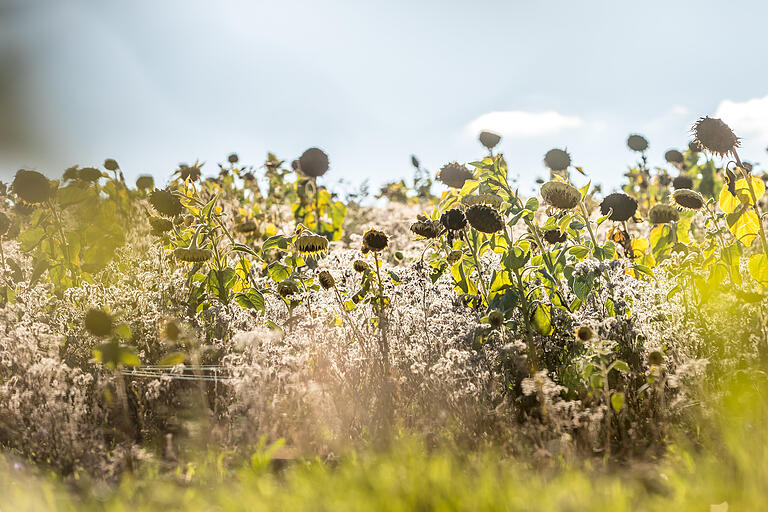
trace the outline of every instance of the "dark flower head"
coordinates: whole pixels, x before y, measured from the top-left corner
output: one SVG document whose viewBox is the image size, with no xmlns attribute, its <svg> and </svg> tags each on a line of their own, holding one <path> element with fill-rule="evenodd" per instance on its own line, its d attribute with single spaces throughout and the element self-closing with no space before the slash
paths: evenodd
<svg viewBox="0 0 768 512">
<path fill-rule="evenodd" d="M 298 161 L 298 168 L 306 177 L 319 177 L 324 175 L 329 169 L 329 159 L 327 154 L 319 148 L 314 147 L 306 150 L 301 156 Z"/>
<path fill-rule="evenodd" d="M 238 155 L 235 153 L 231 153 L 228 157 L 227 159 L 230 164 L 233 164 L 238 163 L 239 159 Z"/>
<path fill-rule="evenodd" d="M 653 224 L 663 224 L 679 221 L 679 211 L 674 207 L 667 204 L 660 203 L 655 205 L 649 210 L 648 215 L 649 221 Z"/>
<path fill-rule="evenodd" d="M 186 164 L 180 164 L 178 170 L 176 171 L 181 179 L 185 181 L 189 179 L 192 181 L 196 181 L 200 178 L 201 174 L 201 169 L 199 165 L 190 166 Z"/>
<path fill-rule="evenodd" d="M 456 162 L 452 162 L 443 166 L 438 173 L 437 179 L 444 184 L 452 188 L 461 189 L 466 181 L 474 178 L 474 174 L 463 165 Z"/>
<path fill-rule="evenodd" d="M 491 327 L 495 329 L 499 329 L 503 325 L 504 321 L 504 314 L 498 310 L 494 310 L 489 313 L 488 318 L 489 323 Z"/>
<path fill-rule="evenodd" d="M 613 193 L 605 197 L 600 207 L 602 215 L 607 215 L 612 208 L 612 212 L 609 219 L 615 221 L 625 221 L 633 217 L 637 209 L 638 205 L 637 201 L 633 198 L 623 193 Z"/>
<path fill-rule="evenodd" d="M 689 142 L 689 150 L 693 153 L 698 153 L 703 151 L 703 149 L 696 140 L 694 140 Z"/>
<path fill-rule="evenodd" d="M 483 146 L 489 149 L 493 149 L 501 140 L 501 136 L 495 133 L 487 131 L 482 131 L 479 135 L 479 140 Z"/>
<path fill-rule="evenodd" d="M 581 194 L 577 188 L 567 183 L 559 181 L 550 181 L 541 186 L 541 193 L 545 202 L 556 208 L 565 210 L 573 208 L 578 205 L 581 198 Z"/>
<path fill-rule="evenodd" d="M 596 335 L 590 327 L 586 326 L 579 326 L 575 331 L 575 336 L 577 340 L 583 343 L 588 341 L 596 337 Z"/>
<path fill-rule="evenodd" d="M 372 251 L 373 252 L 382 252 L 388 245 L 388 236 L 382 231 L 377 230 L 374 228 L 370 228 L 363 236 L 362 244 L 364 252 Z"/>
<path fill-rule="evenodd" d="M 81 169 L 78 176 L 81 180 L 89 182 L 95 182 L 102 177 L 102 173 L 97 169 L 90 167 L 85 168 Z"/>
<path fill-rule="evenodd" d="M 495 194 L 479 194 L 477 195 L 472 195 L 464 196 L 461 200 L 462 204 L 466 206 L 470 206 L 478 204 L 483 204 L 491 206 L 497 209 L 501 207 L 503 201 L 501 197 Z"/>
<path fill-rule="evenodd" d="M 107 170 L 111 171 L 115 171 L 120 168 L 116 160 L 109 158 L 104 161 L 103 165 Z"/>
<path fill-rule="evenodd" d="M 675 149 L 669 149 L 665 154 L 665 160 L 670 163 L 675 164 L 684 164 L 684 158 L 683 154 L 679 151 Z"/>
<path fill-rule="evenodd" d="M 628 137 L 627 142 L 627 146 L 632 150 L 638 152 L 642 152 L 646 151 L 649 145 L 646 138 L 637 134 L 633 134 Z"/>
<path fill-rule="evenodd" d="M 155 217 L 149 216 L 149 222 L 152 229 L 151 231 L 154 235 L 158 236 L 173 229 L 173 224 L 170 220 L 163 218 L 159 217 Z"/>
<path fill-rule="evenodd" d="M 446 258 L 447 262 L 452 265 L 458 262 L 461 258 L 463 254 L 462 251 L 458 250 L 452 250 L 448 255 Z"/>
<path fill-rule="evenodd" d="M 356 272 L 361 273 L 363 273 L 370 269 L 369 265 L 365 262 L 366 261 L 361 260 L 355 260 L 353 264 L 353 268 Z"/>
<path fill-rule="evenodd" d="M 467 224 L 467 220 L 463 211 L 457 208 L 453 208 L 448 210 L 441 215 L 440 221 L 445 228 L 452 231 L 457 231 L 465 228 Z"/>
<path fill-rule="evenodd" d="M 565 171 L 571 164 L 571 157 L 567 151 L 555 148 L 549 150 L 545 155 L 544 162 L 547 167 L 553 171 Z"/>
<path fill-rule="evenodd" d="M 427 239 L 433 239 L 439 237 L 443 230 L 443 226 L 439 221 L 425 220 L 423 221 L 417 221 L 411 225 L 410 230 L 417 235 Z"/>
<path fill-rule="evenodd" d="M 648 356 L 648 362 L 650 365 L 659 366 L 663 364 L 664 360 L 664 353 L 658 350 L 653 350 L 655 351 L 650 352 Z"/>
<path fill-rule="evenodd" d="M 85 314 L 84 325 L 85 329 L 94 336 L 104 337 L 112 333 L 113 329 L 113 321 L 111 316 L 103 310 L 97 309 L 91 309 Z"/>
<path fill-rule="evenodd" d="M 673 204 L 682 210 L 682 209 L 695 211 L 703 208 L 706 202 L 702 195 L 695 191 L 688 189 L 678 189 L 673 192 L 672 197 Z"/>
<path fill-rule="evenodd" d="M 318 280 L 323 289 L 327 290 L 333 288 L 335 285 L 335 281 L 332 275 L 327 271 L 325 270 L 320 272 L 318 276 Z"/>
<path fill-rule="evenodd" d="M 150 175 L 142 175 L 137 178 L 136 182 L 136 186 L 138 190 L 148 190 L 154 188 L 154 178 Z"/>
<path fill-rule="evenodd" d="M 50 198 L 53 191 L 51 182 L 42 174 L 36 171 L 24 170 L 18 170 L 15 176 L 11 186 L 14 192 L 19 198 L 28 203 L 40 203 L 44 202 Z"/>
<path fill-rule="evenodd" d="M 235 225 L 234 230 L 240 233 L 250 233 L 254 232 L 258 230 L 258 225 L 255 221 L 247 220 L 242 222 Z"/>
<path fill-rule="evenodd" d="M 679 175 L 673 179 L 672 183 L 674 190 L 681 189 L 693 189 L 694 185 L 693 179 L 689 176 L 685 175 Z"/>
<path fill-rule="evenodd" d="M 740 142 L 738 137 L 734 133 L 729 126 L 720 119 L 707 117 L 702 117 L 694 125 L 692 130 L 695 137 L 695 141 L 700 147 L 720 156 L 724 156 L 735 153 L 736 148 L 740 147 Z"/>
<path fill-rule="evenodd" d="M 567 232 L 562 232 L 558 229 L 553 230 L 549 230 L 544 232 L 544 238 L 548 243 L 553 244 L 563 242 L 567 239 Z"/>
<path fill-rule="evenodd" d="M 472 227 L 477 230 L 489 234 L 501 231 L 504 227 L 504 223 L 500 213 L 490 206 L 482 204 L 477 204 L 468 208 L 465 213 L 467 220 Z"/>
<path fill-rule="evenodd" d="M 302 255 L 315 255 L 327 251 L 329 246 L 328 240 L 323 236 L 310 233 L 305 233 L 296 238 L 294 245 L 297 252 Z"/>
<path fill-rule="evenodd" d="M 417 169 L 421 168 L 420 167 L 420 163 L 416 156 L 415 155 L 411 155 L 411 162 L 413 167 Z"/>
<path fill-rule="evenodd" d="M 167 189 L 157 189 L 149 196 L 149 202 L 158 213 L 167 217 L 173 217 L 181 214 L 183 210 L 183 207 L 179 198 Z"/>
<path fill-rule="evenodd" d="M 290 279 L 286 279 L 278 283 L 277 287 L 277 291 L 280 296 L 285 298 L 295 294 L 299 293 L 299 289 L 298 285 L 294 280 Z"/>
<path fill-rule="evenodd" d="M 174 250 L 174 257 L 182 261 L 189 262 L 198 263 L 206 261 L 212 257 L 212 251 L 208 249 L 194 247 L 180 247 Z"/>
</svg>

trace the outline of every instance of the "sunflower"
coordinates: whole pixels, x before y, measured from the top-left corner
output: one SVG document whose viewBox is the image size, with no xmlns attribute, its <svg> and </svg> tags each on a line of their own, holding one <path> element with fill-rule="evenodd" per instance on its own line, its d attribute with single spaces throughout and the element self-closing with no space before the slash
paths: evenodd
<svg viewBox="0 0 768 512">
<path fill-rule="evenodd" d="M 257 231 L 259 226 L 255 221 L 251 220 L 246 220 L 240 223 L 239 223 L 234 226 L 234 231 L 242 233 L 251 233 Z"/>
<path fill-rule="evenodd" d="M 149 201 L 150 203 L 157 212 L 167 217 L 174 217 L 179 215 L 183 212 L 183 207 L 179 198 L 167 189 L 155 189 L 150 196 Z"/>
<path fill-rule="evenodd" d="M 633 134 L 628 137 L 627 142 L 627 146 L 632 150 L 638 152 L 642 152 L 646 151 L 649 145 L 646 138 L 637 134 Z"/>
<path fill-rule="evenodd" d="M 694 185 L 693 179 L 689 176 L 685 175 L 679 175 L 673 179 L 672 183 L 674 190 L 681 189 L 693 189 Z"/>
<path fill-rule="evenodd" d="M 176 248 L 173 252 L 174 256 L 181 261 L 197 263 L 206 261 L 212 257 L 212 250 L 191 246 L 189 247 L 182 247 Z"/>
<path fill-rule="evenodd" d="M 464 196 L 461 200 L 462 204 L 466 206 L 470 206 L 478 204 L 483 204 L 491 206 L 497 209 L 501 207 L 503 201 L 501 197 L 495 194 L 479 194 L 477 195 L 472 195 Z"/>
<path fill-rule="evenodd" d="M 320 272 L 318 276 L 318 280 L 323 289 L 327 290 L 333 288 L 335 285 L 335 281 L 332 275 L 327 271 L 325 270 Z"/>
<path fill-rule="evenodd" d="M 698 120 L 692 128 L 696 143 L 702 148 L 706 149 L 715 154 L 722 156 L 733 154 L 740 145 L 740 141 L 728 125 L 718 118 L 703 117 Z"/>
<path fill-rule="evenodd" d="M 565 210 L 573 208 L 578 205 L 581 198 L 581 194 L 577 188 L 567 183 L 559 181 L 550 181 L 541 186 L 541 194 L 545 202 L 556 208 Z"/>
<path fill-rule="evenodd" d="M 107 170 L 111 171 L 115 171 L 119 169 L 119 165 L 116 160 L 109 158 L 104 161 L 103 165 Z"/>
<path fill-rule="evenodd" d="M 443 231 L 443 226 L 439 221 L 427 220 L 419 220 L 411 225 L 410 230 L 417 235 L 427 239 L 433 239 L 438 237 Z"/>
<path fill-rule="evenodd" d="M 490 325 L 493 329 L 499 329 L 503 325 L 504 321 L 504 314 L 497 310 L 492 310 L 488 316 L 488 320 Z"/>
<path fill-rule="evenodd" d="M 50 181 L 42 174 L 36 171 L 24 170 L 18 170 L 12 183 L 12 189 L 19 198 L 28 203 L 43 203 L 51 197 L 53 190 Z"/>
<path fill-rule="evenodd" d="M 452 188 L 461 189 L 466 181 L 474 178 L 474 174 L 464 165 L 452 162 L 443 166 L 438 172 L 437 179 L 444 184 Z"/>
<path fill-rule="evenodd" d="M 374 252 L 382 252 L 388 245 L 388 236 L 382 231 L 376 230 L 375 228 L 371 228 L 364 233 L 362 243 L 363 252 L 373 251 Z"/>
<path fill-rule="evenodd" d="M 440 221 L 445 228 L 451 231 L 456 231 L 464 229 L 467 224 L 467 220 L 463 211 L 457 208 L 452 208 L 443 213 L 440 218 Z"/>
<path fill-rule="evenodd" d="M 580 326 L 575 330 L 574 334 L 576 339 L 582 343 L 590 340 L 596 337 L 595 332 L 588 326 Z"/>
<path fill-rule="evenodd" d="M 235 153 L 230 153 L 232 154 L 228 155 L 227 159 L 230 164 L 234 164 L 238 163 L 239 159 L 239 156 Z"/>
<path fill-rule="evenodd" d="M 614 193 L 606 196 L 600 206 L 602 216 L 603 215 L 607 215 L 612 209 L 612 212 L 609 219 L 615 221 L 626 221 L 634 215 L 637 209 L 638 205 L 637 201 L 633 198 L 623 193 Z"/>
<path fill-rule="evenodd" d="M 571 158 L 568 152 L 565 150 L 554 148 L 545 153 L 544 162 L 547 167 L 553 171 L 565 171 L 571 164 Z"/>
<path fill-rule="evenodd" d="M 468 208 L 465 213 L 467 220 L 472 227 L 479 231 L 490 234 L 500 231 L 504 228 L 504 223 L 500 213 L 490 206 L 482 204 L 477 204 Z"/>
<path fill-rule="evenodd" d="M 489 149 L 493 149 L 501 140 L 501 136 L 495 133 L 488 131 L 482 131 L 478 138 L 482 145 Z"/>
<path fill-rule="evenodd" d="M 299 293 L 299 288 L 297 283 L 291 279 L 286 279 L 277 283 L 277 291 L 280 296 L 285 298 L 295 294 Z"/>
<path fill-rule="evenodd" d="M 670 163 L 675 164 L 684 164 L 684 158 L 683 154 L 679 151 L 675 149 L 669 149 L 665 154 L 665 160 Z"/>
<path fill-rule="evenodd" d="M 308 177 L 315 177 L 315 178 L 323 176 L 329 170 L 329 159 L 327 154 L 319 148 L 313 147 L 305 151 L 298 160 L 297 166 L 301 173 Z"/>
<path fill-rule="evenodd" d="M 663 364 L 664 360 L 664 353 L 659 350 L 654 350 L 648 354 L 648 364 L 655 366 L 659 366 Z"/>
<path fill-rule="evenodd" d="M 703 196 L 699 193 L 693 190 L 687 189 L 679 189 L 674 191 L 671 197 L 674 204 L 681 210 L 690 210 L 694 211 L 702 209 L 706 202 Z"/>
<path fill-rule="evenodd" d="M 113 321 L 111 316 L 103 310 L 97 309 L 91 309 L 85 314 L 84 325 L 85 329 L 93 335 L 101 337 L 107 336 L 113 332 Z"/>
<path fill-rule="evenodd" d="M 353 264 L 353 268 L 356 272 L 361 273 L 363 273 L 370 269 L 369 265 L 364 261 L 362 260 L 355 260 Z"/>
<path fill-rule="evenodd" d="M 653 224 L 663 224 L 679 221 L 679 213 L 677 209 L 671 205 L 659 203 L 655 205 L 649 210 L 648 215 L 649 221 Z"/>
<path fill-rule="evenodd" d="M 138 190 L 148 190 L 154 188 L 154 180 L 152 176 L 148 175 L 142 175 L 137 178 L 136 182 L 136 186 Z"/>
<path fill-rule="evenodd" d="M 543 236 L 546 241 L 551 244 L 559 243 L 560 242 L 564 242 L 567 238 L 567 232 L 562 232 L 558 229 L 554 229 L 556 230 L 551 230 L 545 231 Z"/>
<path fill-rule="evenodd" d="M 329 246 L 328 240 L 323 236 L 312 233 L 307 231 L 301 234 L 294 242 L 294 247 L 297 252 L 302 255 L 316 255 L 327 251 Z"/>
<path fill-rule="evenodd" d="M 152 229 L 151 231 L 154 235 L 158 236 L 173 229 L 173 223 L 169 220 L 164 218 L 149 216 L 149 222 Z"/>
<path fill-rule="evenodd" d="M 91 182 L 95 182 L 102 177 L 102 173 L 97 169 L 91 167 L 87 167 L 80 170 L 77 177 L 81 180 Z"/>
</svg>

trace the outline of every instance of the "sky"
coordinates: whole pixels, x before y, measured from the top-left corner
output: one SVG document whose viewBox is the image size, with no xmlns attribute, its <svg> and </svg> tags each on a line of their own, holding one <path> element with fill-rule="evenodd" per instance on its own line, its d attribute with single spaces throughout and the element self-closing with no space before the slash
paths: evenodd
<svg viewBox="0 0 768 512">
<path fill-rule="evenodd" d="M 289 162 L 311 146 L 322 147 L 330 156 L 331 169 L 324 179 L 377 184 L 412 176 L 411 153 L 433 172 L 449 161 L 470 162 L 485 154 L 475 137 L 482 128 L 502 134 L 500 148 L 524 190 L 546 174 L 542 159 L 548 148 L 567 148 L 574 162 L 607 189 L 616 188 L 636 156 L 624 144 L 630 132 L 648 137 L 650 164 L 662 165 L 666 149 L 686 147 L 692 122 L 705 115 L 722 117 L 743 140 L 742 160 L 768 163 L 768 37 L 768 2 L 758 1 L 529 1 L 354 1 L 0 0 L 0 179 L 8 180 L 18 168 L 33 168 L 55 177 L 72 164 L 93 165 L 115 157 L 129 178 L 150 172 L 162 184 L 179 162 L 205 161 L 204 174 L 213 174 L 230 152 L 237 152 L 245 163 L 261 164 L 270 150 Z"/>
</svg>

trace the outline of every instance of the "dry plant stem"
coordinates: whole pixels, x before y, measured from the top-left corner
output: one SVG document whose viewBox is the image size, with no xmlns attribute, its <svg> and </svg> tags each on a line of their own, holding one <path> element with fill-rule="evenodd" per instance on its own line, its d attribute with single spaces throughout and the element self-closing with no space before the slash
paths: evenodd
<svg viewBox="0 0 768 512">
<path fill-rule="evenodd" d="M 340 309 L 345 319 L 352 329 L 355 337 L 358 343 L 361 347 L 365 353 L 365 357 L 370 357 L 368 353 L 367 348 L 364 343 L 364 339 L 358 329 L 356 325 L 352 320 L 348 312 L 345 307 L 340 293 L 336 287 L 334 287 L 335 294 L 340 307 Z"/>
<path fill-rule="evenodd" d="M 385 313 L 383 283 L 381 279 L 380 270 L 380 261 L 377 253 L 374 252 L 374 256 L 376 267 L 376 273 L 379 291 L 379 295 L 377 301 L 377 311 L 379 319 L 379 328 L 380 338 L 379 345 L 382 362 L 382 369 L 385 376 L 389 376 L 389 347 L 387 337 L 387 323 Z"/>
<path fill-rule="evenodd" d="M 610 390 L 608 382 L 608 375 L 604 365 L 601 361 L 600 366 L 602 374 L 602 391 L 604 400 L 606 405 L 605 424 L 605 441 L 604 454 L 606 462 L 611 456 L 611 429 L 612 409 L 610 397 Z"/>
<path fill-rule="evenodd" d="M 73 282 L 77 286 L 79 286 L 80 282 L 74 269 L 69 251 L 69 246 L 63 230 L 63 224 L 55 209 L 53 202 L 50 199 L 46 201 L 56 224 L 57 230 L 61 239 L 62 247 L 65 257 L 67 266 L 70 272 Z"/>
<path fill-rule="evenodd" d="M 480 263 L 475 245 L 471 243 L 469 238 L 464 231 L 462 235 L 472 251 L 473 258 L 477 269 L 478 276 L 478 280 L 480 284 L 480 289 L 482 296 L 483 301 L 488 305 L 488 294 L 484 280 Z"/>
<path fill-rule="evenodd" d="M 584 201 L 580 201 L 579 206 L 585 223 L 588 229 L 589 234 L 593 244 L 593 253 L 597 256 L 598 260 L 602 261 L 602 251 L 600 251 L 599 256 L 595 254 L 598 247 L 599 247 L 589 219 L 589 215 L 583 202 Z"/>
</svg>

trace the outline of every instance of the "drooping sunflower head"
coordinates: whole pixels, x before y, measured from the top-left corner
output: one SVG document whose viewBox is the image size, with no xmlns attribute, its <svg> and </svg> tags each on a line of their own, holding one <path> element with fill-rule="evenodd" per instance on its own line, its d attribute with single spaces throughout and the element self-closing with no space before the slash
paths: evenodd
<svg viewBox="0 0 768 512">
<path fill-rule="evenodd" d="M 235 225 L 234 230 L 240 233 L 252 233 L 258 230 L 258 225 L 255 221 L 251 220 L 246 220 Z"/>
<path fill-rule="evenodd" d="M 637 209 L 638 205 L 637 201 L 628 195 L 623 193 L 612 193 L 605 197 L 600 206 L 602 216 L 607 214 L 612 210 L 609 219 L 615 221 L 625 221 L 633 217 Z"/>
<path fill-rule="evenodd" d="M 699 193 L 693 190 L 687 189 L 678 189 L 673 192 L 671 196 L 673 204 L 680 210 L 686 210 L 697 211 L 704 207 L 706 202 L 703 196 Z"/>
<path fill-rule="evenodd" d="M 78 176 L 80 180 L 88 182 L 95 182 L 102 177 L 102 173 L 98 169 L 91 167 L 88 167 L 80 169 Z"/>
<path fill-rule="evenodd" d="M 299 286 L 294 280 L 290 279 L 286 279 L 277 283 L 277 291 L 280 296 L 284 298 L 294 295 L 299 293 Z"/>
<path fill-rule="evenodd" d="M 556 148 L 552 148 L 544 155 L 544 162 L 547 167 L 553 171 L 565 171 L 571 164 L 571 159 L 570 154 L 565 150 Z"/>
<path fill-rule="evenodd" d="M 495 309 L 488 314 L 488 319 L 490 326 L 494 329 L 499 329 L 503 325 L 504 321 L 504 314 L 500 311 Z"/>
<path fill-rule="evenodd" d="M 236 153 L 232 153 L 228 155 L 227 159 L 230 164 L 234 164 L 238 163 L 239 159 L 239 157 Z"/>
<path fill-rule="evenodd" d="M 689 176 L 685 175 L 679 175 L 673 179 L 672 183 L 674 190 L 681 189 L 693 189 L 694 185 L 693 179 Z"/>
<path fill-rule="evenodd" d="M 576 329 L 574 334 L 576 339 L 581 342 L 586 342 L 596 337 L 595 333 L 589 326 L 583 325 Z"/>
<path fill-rule="evenodd" d="M 149 197 L 149 202 L 158 213 L 167 217 L 174 217 L 179 215 L 183 212 L 183 207 L 179 198 L 167 189 L 155 189 Z"/>
<path fill-rule="evenodd" d="M 441 215 L 440 222 L 445 228 L 451 231 L 456 231 L 464 229 L 467 224 L 467 219 L 463 211 L 458 208 L 453 208 L 446 211 Z"/>
<path fill-rule="evenodd" d="M 627 145 L 632 151 L 639 152 L 643 152 L 647 150 L 649 144 L 646 138 L 641 135 L 637 134 L 631 134 L 627 140 Z"/>
<path fill-rule="evenodd" d="M 501 140 L 501 136 L 495 133 L 488 131 L 483 131 L 479 134 L 478 138 L 482 145 L 489 149 L 493 149 Z"/>
<path fill-rule="evenodd" d="M 298 168 L 301 172 L 301 173 L 310 178 L 315 177 L 315 178 L 323 176 L 329 170 L 329 159 L 327 154 L 319 148 L 313 147 L 305 151 L 298 160 Z"/>
<path fill-rule="evenodd" d="M 717 118 L 701 117 L 694 125 L 692 129 L 695 138 L 694 140 L 700 147 L 720 156 L 724 156 L 735 153 L 736 148 L 740 147 L 740 140 L 726 123 Z"/>
<path fill-rule="evenodd" d="M 472 227 L 479 231 L 490 234 L 500 231 L 504 228 L 504 222 L 499 212 L 490 206 L 482 204 L 476 204 L 468 208 L 465 213 L 467 220 Z"/>
<path fill-rule="evenodd" d="M 364 261 L 362 260 L 355 260 L 353 264 L 353 269 L 356 271 L 354 272 L 363 273 L 370 269 L 369 265 Z"/>
<path fill-rule="evenodd" d="M 462 164 L 455 162 L 450 162 L 442 167 L 437 174 L 437 179 L 444 184 L 452 188 L 461 189 L 466 181 L 474 178 L 474 174 Z"/>
<path fill-rule="evenodd" d="M 84 325 L 85 329 L 94 336 L 104 337 L 112 333 L 113 329 L 113 319 L 108 313 L 100 309 L 91 309 L 85 314 Z"/>
<path fill-rule="evenodd" d="M 154 178 L 150 175 L 142 175 L 137 178 L 136 182 L 136 186 L 138 190 L 144 190 L 142 191 L 148 190 L 154 188 Z"/>
<path fill-rule="evenodd" d="M 329 271 L 323 270 L 318 274 L 318 280 L 322 288 L 326 290 L 333 288 L 335 285 L 335 281 L 333 277 Z"/>
<path fill-rule="evenodd" d="M 581 194 L 577 188 L 567 183 L 560 181 L 550 181 L 541 186 L 541 194 L 545 202 L 554 207 L 559 209 L 566 210 L 573 208 L 578 205 L 581 198 Z"/>
<path fill-rule="evenodd" d="M 672 222 L 677 222 L 679 219 L 679 211 L 674 207 L 667 204 L 660 203 L 652 206 L 648 213 L 648 219 L 653 224 L 664 224 Z"/>
<path fill-rule="evenodd" d="M 42 174 L 36 171 L 26 170 L 18 170 L 12 183 L 11 187 L 14 193 L 21 199 L 27 203 L 35 204 L 44 202 L 52 196 L 53 191 L 51 182 Z"/>
<path fill-rule="evenodd" d="M 114 159 L 109 158 L 104 161 L 103 165 L 107 170 L 111 171 L 115 171 L 119 169 L 119 165 L 115 159 Z"/>
<path fill-rule="evenodd" d="M 327 252 L 329 245 L 329 243 L 326 237 L 306 231 L 294 240 L 294 248 L 299 254 L 312 256 Z"/>
<path fill-rule="evenodd" d="M 664 355 L 662 351 L 658 350 L 653 350 L 648 355 L 648 364 L 655 366 L 661 366 L 664 362 Z"/>
<path fill-rule="evenodd" d="M 427 220 L 419 220 L 411 225 L 410 230 L 417 235 L 427 239 L 433 239 L 439 237 L 443 230 L 443 226 L 439 221 Z"/>
<path fill-rule="evenodd" d="M 181 163 L 179 167 L 176 172 L 177 172 L 181 180 L 185 181 L 188 179 L 191 181 L 196 181 L 200 179 L 201 173 L 201 167 L 197 164 L 190 166 L 187 164 Z"/>
<path fill-rule="evenodd" d="M 469 195 L 462 198 L 461 201 L 465 206 L 470 206 L 478 204 L 483 204 L 491 206 L 497 209 L 501 207 L 503 201 L 501 197 L 495 194 L 486 193 L 488 194 Z"/>
<path fill-rule="evenodd" d="M 665 160 L 672 164 L 684 164 L 684 158 L 683 154 L 679 151 L 675 149 L 669 149 L 665 154 Z"/>
<path fill-rule="evenodd" d="M 544 232 L 544 238 L 548 243 L 552 244 L 564 242 L 567 238 L 567 232 L 561 232 L 558 228 L 553 230 L 549 230 Z"/>
<path fill-rule="evenodd" d="M 388 245 L 388 238 L 385 232 L 373 228 L 371 228 L 364 233 L 362 241 L 362 248 L 364 252 L 382 252 Z"/>
<path fill-rule="evenodd" d="M 191 247 L 181 247 L 177 248 L 173 251 L 174 257 L 184 262 L 199 263 L 206 261 L 212 257 L 212 251 L 208 249 L 189 246 Z"/>
<path fill-rule="evenodd" d="M 173 223 L 168 219 L 163 218 L 159 217 L 150 216 L 149 219 L 152 234 L 159 236 L 166 232 L 173 230 Z"/>
</svg>

